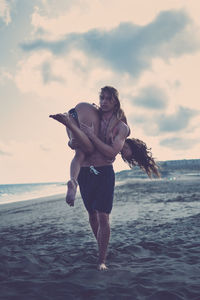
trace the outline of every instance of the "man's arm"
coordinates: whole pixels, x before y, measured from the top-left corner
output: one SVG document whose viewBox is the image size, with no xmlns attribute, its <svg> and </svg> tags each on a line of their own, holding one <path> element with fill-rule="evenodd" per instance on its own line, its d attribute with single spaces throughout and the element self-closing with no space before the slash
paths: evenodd
<svg viewBox="0 0 200 300">
<path fill-rule="evenodd" d="M 92 129 L 92 127 L 88 127 L 87 125 L 83 124 L 81 124 L 81 128 L 90 139 L 99 152 L 103 154 L 105 156 L 110 159 L 112 159 L 120 152 L 123 147 L 125 140 L 128 134 L 128 127 L 124 124 L 121 126 L 120 126 L 118 134 L 117 134 L 112 143 L 112 145 L 109 145 L 100 140 L 94 133 Z"/>
</svg>

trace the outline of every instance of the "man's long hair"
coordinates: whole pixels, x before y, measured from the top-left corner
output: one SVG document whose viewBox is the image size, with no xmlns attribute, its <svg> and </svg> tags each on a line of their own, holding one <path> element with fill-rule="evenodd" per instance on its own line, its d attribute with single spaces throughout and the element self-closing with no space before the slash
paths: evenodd
<svg viewBox="0 0 200 300">
<path fill-rule="evenodd" d="M 122 155 L 122 159 L 127 163 L 131 169 L 135 166 L 139 166 L 151 179 L 152 175 L 154 175 L 157 177 L 160 177 L 160 175 L 157 164 L 152 156 L 151 149 L 148 149 L 146 144 L 142 141 L 138 139 L 132 138 L 127 138 L 125 142 L 127 142 L 130 147 L 132 151 L 132 155 L 130 159 L 125 159 Z M 121 107 L 121 104 L 119 98 L 119 94 L 117 90 L 113 87 L 109 86 L 106 86 L 100 89 L 100 95 L 105 92 L 109 94 L 112 100 L 113 97 L 116 101 L 116 104 L 114 109 L 114 113 L 117 119 L 123 121 L 129 128 L 128 124 L 127 123 L 127 119 L 124 112 Z M 128 135 L 130 135 L 130 127 L 129 131 Z M 99 110 L 101 114 L 101 109 L 99 109 Z"/>
<path fill-rule="evenodd" d="M 121 154 L 123 160 L 127 163 L 128 163 L 129 167 L 132 168 L 135 166 L 139 166 L 142 170 L 146 172 L 146 173 L 151 179 L 153 174 L 154 175 L 159 178 L 161 177 L 159 172 L 158 167 L 153 157 L 152 158 L 151 148 L 147 148 L 147 147 L 146 143 L 138 139 L 132 138 L 127 138 L 125 141 L 130 147 L 132 151 L 132 155 L 129 159 L 125 159 Z"/>
<path fill-rule="evenodd" d="M 121 104 L 119 99 L 119 95 L 118 90 L 111 86 L 106 86 L 102 88 L 101 87 L 100 94 L 100 95 L 105 92 L 109 94 L 111 98 L 112 100 L 112 98 L 116 100 L 115 108 L 114 109 L 114 113 L 116 116 L 118 120 L 123 120 L 124 118 L 126 119 L 124 112 L 121 107 Z"/>
</svg>

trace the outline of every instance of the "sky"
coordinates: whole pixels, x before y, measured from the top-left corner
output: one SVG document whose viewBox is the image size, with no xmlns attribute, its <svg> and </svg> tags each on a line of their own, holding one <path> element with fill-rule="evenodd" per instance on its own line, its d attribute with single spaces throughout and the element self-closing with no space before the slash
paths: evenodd
<svg viewBox="0 0 200 300">
<path fill-rule="evenodd" d="M 200 118 L 200 20 L 199 16 L 200 6 L 199 0 L 109 0 L 36 0 L 32 1 L 22 0 L 0 0 L 0 184 L 33 182 L 60 181 L 68 181 L 70 161 L 75 153 L 67 146 L 68 140 L 64 126 L 49 118 L 49 114 L 65 112 L 81 101 L 99 104 L 99 90 L 106 85 L 114 86 L 119 92 L 120 99 L 131 129 L 131 136 L 145 141 L 158 161 L 166 160 L 189 159 L 200 158 L 200 132 L 199 128 Z M 118 171 L 129 168 L 118 155 L 113 167 Z"/>
</svg>

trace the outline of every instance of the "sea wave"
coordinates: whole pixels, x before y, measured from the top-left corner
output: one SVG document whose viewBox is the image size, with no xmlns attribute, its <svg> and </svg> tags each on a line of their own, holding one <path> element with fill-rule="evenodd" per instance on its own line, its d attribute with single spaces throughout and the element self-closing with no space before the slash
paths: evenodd
<svg viewBox="0 0 200 300">
<path fill-rule="evenodd" d="M 51 183 L 41 183 L 19 184 L 12 184 L 0 185 L 0 204 L 10 203 L 15 202 L 34 199 L 41 197 L 49 196 L 58 194 L 65 193 L 66 187 L 65 183 L 59 182 L 55 182 Z"/>
</svg>

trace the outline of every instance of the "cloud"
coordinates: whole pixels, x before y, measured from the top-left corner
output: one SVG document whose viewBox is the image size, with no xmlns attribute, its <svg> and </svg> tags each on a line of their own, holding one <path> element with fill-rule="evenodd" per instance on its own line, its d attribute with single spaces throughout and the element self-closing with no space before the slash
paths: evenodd
<svg viewBox="0 0 200 300">
<path fill-rule="evenodd" d="M 0 151 L 0 156 L 11 156 L 11 153 L 1 150 Z"/>
<path fill-rule="evenodd" d="M 51 106 L 52 112 L 55 111 L 64 109 L 64 111 L 74 106 L 78 101 L 82 101 L 88 99 L 93 102 L 98 93 L 97 92 L 100 87 L 98 80 L 103 79 L 103 85 L 104 85 L 111 80 L 113 74 L 109 71 L 94 63 L 80 51 L 72 51 L 69 55 L 56 57 L 46 51 L 33 53 L 18 63 L 18 68 L 14 78 L 17 87 L 21 93 L 32 93 L 35 95 L 45 99 L 54 99 L 54 108 Z M 49 112 L 51 111 L 49 106 Z"/>
<path fill-rule="evenodd" d="M 200 113 L 196 111 L 185 107 L 180 106 L 177 111 L 173 114 L 168 115 L 157 113 L 152 114 L 147 116 L 146 114 L 130 116 L 130 121 L 133 125 L 137 124 L 142 128 L 146 135 L 153 136 L 161 135 L 167 133 L 177 132 L 181 132 L 183 130 L 189 129 L 190 122 L 192 121 L 193 117 Z"/>
<path fill-rule="evenodd" d="M 196 38 L 194 32 L 191 35 L 192 29 L 192 22 L 184 11 L 175 11 L 171 10 L 162 12 L 150 23 L 144 26 L 139 26 L 129 22 L 123 23 L 116 27 L 110 30 L 93 29 L 83 33 L 71 33 L 67 35 L 63 39 L 52 41 L 41 39 L 21 44 L 23 51 L 34 51 L 43 49 L 47 49 L 56 55 L 62 55 L 69 52 L 74 48 L 84 51 L 88 56 L 92 56 L 100 60 L 108 67 L 119 72 L 128 73 L 137 78 L 143 70 L 151 69 L 152 59 L 159 58 L 166 60 L 173 57 L 178 57 L 186 53 L 192 53 L 200 48 L 200 44 Z"/>
<path fill-rule="evenodd" d="M 185 107 L 180 106 L 177 112 L 171 115 L 166 115 L 162 114 L 159 118 L 157 122 L 158 128 L 160 132 L 174 132 L 182 130 L 187 128 L 192 118 L 198 114 L 196 111 Z"/>
<path fill-rule="evenodd" d="M 151 85 L 140 90 L 140 92 L 137 96 L 133 98 L 132 102 L 138 106 L 144 107 L 145 108 L 154 109 L 158 110 L 163 109 L 167 106 L 168 101 L 167 96 L 164 91 L 164 90 L 158 87 Z"/>
<path fill-rule="evenodd" d="M 18 63 L 18 68 L 15 77 L 15 83 L 19 90 L 23 93 L 32 92 L 41 97 L 54 97 L 58 98 L 63 96 L 64 97 L 67 86 L 66 82 L 68 73 L 67 72 L 67 65 L 66 60 L 58 58 L 54 58 L 51 54 L 43 51 L 43 53 L 35 53 L 26 58 Z M 62 83 L 65 82 L 65 84 Z"/>
<path fill-rule="evenodd" d="M 2 19 L 5 24 L 8 25 L 11 21 L 10 11 L 10 7 L 9 3 L 5 0 L 1 0 L 0 3 L 0 19 Z"/>
<path fill-rule="evenodd" d="M 180 149 L 184 150 L 188 149 L 192 149 L 194 146 L 200 142 L 195 139 L 185 138 L 175 137 L 171 137 L 173 138 L 167 138 L 160 141 L 160 145 L 174 150 L 180 150 Z"/>
<path fill-rule="evenodd" d="M 53 140 L 43 138 L 36 141 L 34 141 L 30 138 L 29 140 L 21 141 L 13 140 L 9 140 L 5 143 L 0 141 L 0 147 L 3 151 L 1 152 L 13 153 L 9 155 L 10 156 L 3 154 L 3 156 L 0 155 L 0 163 L 1 167 L 0 178 L 1 183 L 33 182 L 56 181 L 62 181 L 68 176 L 69 170 L 64 166 L 62 169 L 63 164 L 63 160 L 65 160 L 68 166 L 73 156 L 73 151 L 67 150 L 66 143 L 62 143 L 63 139 L 57 138 L 58 134 L 56 135 L 52 135 L 51 138 L 54 136 Z M 66 158 L 66 150 L 68 151 Z"/>
<path fill-rule="evenodd" d="M 13 75 L 9 72 L 3 68 L 0 68 L 0 84 L 3 85 L 4 85 L 7 80 L 13 80 Z"/>
<path fill-rule="evenodd" d="M 25 51 L 30 52 L 28 51 L 40 50 L 44 50 L 42 49 L 49 50 L 54 54 L 58 54 L 57 55 L 65 53 L 70 49 L 70 43 L 72 42 L 73 38 L 73 34 L 68 36 L 67 40 L 53 41 L 47 41 L 40 39 L 33 41 L 35 42 L 25 43 L 21 44 L 21 48 Z"/>
<path fill-rule="evenodd" d="M 44 62 L 42 66 L 42 75 L 44 84 L 46 84 L 50 82 L 55 81 L 62 83 L 66 82 L 65 81 L 64 78 L 57 76 L 53 74 L 51 68 L 51 64 L 48 62 Z"/>
<path fill-rule="evenodd" d="M 66 0 L 59 0 L 59 5 L 57 0 L 41 0 L 41 2 L 43 13 L 47 14 L 48 15 L 57 15 L 64 11 L 69 10 L 72 6 L 80 4 L 81 0 L 72 0 L 74 1 Z"/>
<path fill-rule="evenodd" d="M 51 149 L 50 148 L 45 146 L 41 144 L 40 147 L 41 150 L 47 152 L 49 152 Z"/>
</svg>

